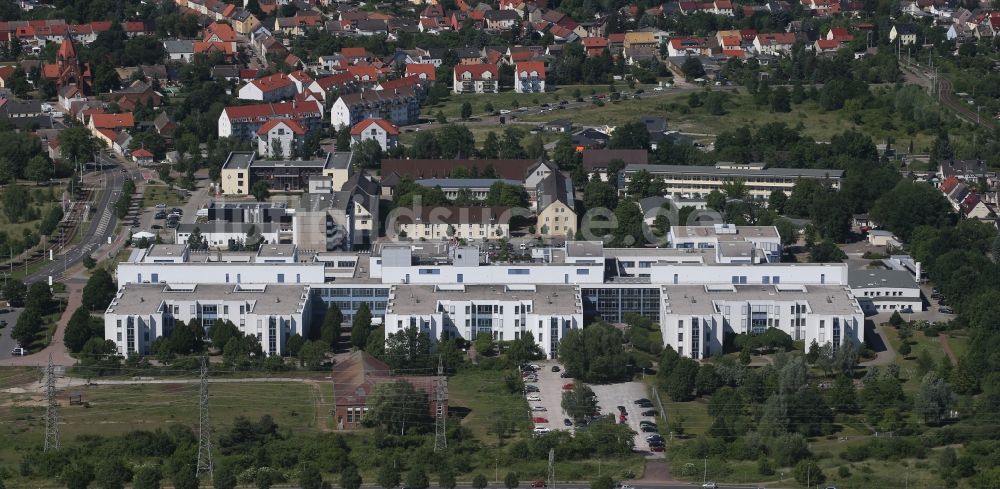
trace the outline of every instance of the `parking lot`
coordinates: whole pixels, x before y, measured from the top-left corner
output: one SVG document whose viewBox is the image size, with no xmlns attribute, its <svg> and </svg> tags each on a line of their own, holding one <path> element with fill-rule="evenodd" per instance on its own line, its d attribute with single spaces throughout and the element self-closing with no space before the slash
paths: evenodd
<svg viewBox="0 0 1000 489">
<path fill-rule="evenodd" d="M 565 426 L 564 421 L 568 417 L 561 406 L 562 392 L 562 386 L 574 380 L 559 377 L 563 371 L 561 366 L 554 360 L 531 362 L 541 367 L 536 373 L 537 377 L 537 382 L 526 382 L 526 385 L 533 385 L 539 388 L 539 392 L 527 392 L 526 396 L 537 395 L 541 401 L 528 401 L 529 406 L 534 410 L 531 412 L 532 418 L 544 418 L 547 422 L 534 422 L 536 428 L 543 427 L 552 430 L 572 430 L 572 427 Z M 552 372 L 552 366 L 560 366 L 560 372 Z M 538 407 L 543 407 L 545 411 L 534 411 Z"/>
<path fill-rule="evenodd" d="M 635 440 L 635 450 L 648 453 L 653 458 L 660 458 L 664 456 L 663 452 L 651 452 L 649 444 L 645 438 L 653 433 L 643 433 L 640 428 L 640 421 L 650 421 L 655 423 L 655 416 L 643 416 L 639 413 L 655 408 L 641 408 L 633 403 L 637 400 L 649 398 L 645 384 L 638 382 L 621 383 L 604 385 L 590 385 L 598 399 L 598 404 L 602 414 L 615 414 L 616 418 L 620 420 L 618 406 L 624 406 L 627 412 L 626 421 L 630 428 L 636 433 Z"/>
</svg>

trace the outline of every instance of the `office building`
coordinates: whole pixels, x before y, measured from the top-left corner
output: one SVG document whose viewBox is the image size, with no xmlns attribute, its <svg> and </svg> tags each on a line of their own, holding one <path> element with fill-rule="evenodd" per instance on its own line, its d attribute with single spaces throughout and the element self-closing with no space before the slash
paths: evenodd
<svg viewBox="0 0 1000 489">
<path fill-rule="evenodd" d="M 310 177 L 321 176 L 331 180 L 334 187 L 339 188 L 346 182 L 351 170 L 352 153 L 348 152 L 327 153 L 324 158 L 309 160 L 271 160 L 260 158 L 256 152 L 231 152 L 223 164 L 221 172 L 221 185 L 223 194 L 238 195 L 248 195 L 256 182 L 265 181 L 271 191 L 298 192 L 308 190 Z"/>
<path fill-rule="evenodd" d="M 768 168 L 764 163 L 749 163 L 745 164 L 721 162 L 713 166 L 652 165 L 628 164 L 620 175 L 619 188 L 624 192 L 632 176 L 639 171 L 646 171 L 654 177 L 660 177 L 665 183 L 665 194 L 680 194 L 687 197 L 703 197 L 715 190 L 722 191 L 725 184 L 739 181 L 743 183 L 750 197 L 766 200 L 774 190 L 781 190 L 789 196 L 795 183 L 802 179 L 816 179 L 828 184 L 832 189 L 839 189 L 844 172 L 840 170 L 826 169 Z"/>
</svg>

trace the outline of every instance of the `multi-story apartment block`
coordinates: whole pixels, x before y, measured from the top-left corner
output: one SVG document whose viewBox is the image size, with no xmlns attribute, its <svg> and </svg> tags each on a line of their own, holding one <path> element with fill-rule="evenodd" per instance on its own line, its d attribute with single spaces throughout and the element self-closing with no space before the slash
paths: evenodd
<svg viewBox="0 0 1000 489">
<path fill-rule="evenodd" d="M 455 66 L 454 70 L 453 87 L 453 93 L 496 93 L 498 89 L 499 70 L 496 64 L 461 64 Z"/>
<path fill-rule="evenodd" d="M 352 153 L 348 152 L 328 153 L 324 158 L 313 160 L 272 160 L 262 159 L 254 152 L 231 152 L 223 164 L 221 172 L 222 193 L 233 195 L 248 195 L 256 181 L 265 181 L 272 191 L 303 191 L 309 188 L 310 177 L 323 177 L 332 180 L 334 188 L 340 188 L 347 179 L 350 173 Z"/>
<path fill-rule="evenodd" d="M 744 184 L 749 196 L 760 199 L 767 199 L 774 190 L 779 190 L 789 195 L 797 181 L 801 179 L 816 179 L 827 183 L 832 189 L 839 189 L 844 172 L 840 170 L 828 169 L 770 168 L 762 163 L 751 163 L 745 164 L 726 162 L 720 162 L 713 167 L 672 165 L 647 165 L 629 164 L 620 175 L 619 188 L 625 189 L 633 174 L 643 170 L 655 177 L 662 178 L 666 186 L 664 194 L 680 194 L 690 196 L 704 196 L 715 190 L 722 191 L 725 184 L 738 181 Z"/>
<path fill-rule="evenodd" d="M 295 100 L 295 101 L 226 107 L 220 115 L 218 122 L 218 131 L 219 137 L 232 137 L 247 140 L 253 140 L 260 128 L 268 122 L 274 119 L 288 119 L 296 121 L 309 132 L 321 128 L 324 110 L 320 102 L 309 100 Z"/>
<path fill-rule="evenodd" d="M 538 61 L 526 61 L 517 63 L 515 67 L 514 82 L 515 92 L 520 93 L 545 93 L 545 82 L 546 74 L 544 62 Z"/>
<path fill-rule="evenodd" d="M 352 127 L 366 119 L 384 119 L 397 126 L 409 125 L 417 122 L 420 110 L 419 99 L 413 86 L 399 88 L 391 91 L 385 90 L 363 90 L 354 93 L 343 95 L 334 103 L 331 109 L 331 124 L 336 128 Z"/>
</svg>

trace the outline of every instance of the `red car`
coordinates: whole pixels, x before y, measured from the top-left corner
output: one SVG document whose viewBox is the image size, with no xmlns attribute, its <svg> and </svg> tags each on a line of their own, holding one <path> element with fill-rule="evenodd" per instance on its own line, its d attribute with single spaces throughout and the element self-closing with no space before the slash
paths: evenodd
<svg viewBox="0 0 1000 489">
<path fill-rule="evenodd" d="M 534 417 L 533 420 L 534 423 L 539 424 L 544 423 L 548 423 L 548 421 L 546 418 L 542 417 Z"/>
<path fill-rule="evenodd" d="M 566 383 L 568 384 L 564 384 L 562 387 L 563 390 L 571 390 L 574 388 L 574 384 L 572 383 Z"/>
<path fill-rule="evenodd" d="M 545 481 L 541 480 L 536 480 L 530 484 L 530 487 L 535 488 L 544 488 L 548 485 Z"/>
</svg>

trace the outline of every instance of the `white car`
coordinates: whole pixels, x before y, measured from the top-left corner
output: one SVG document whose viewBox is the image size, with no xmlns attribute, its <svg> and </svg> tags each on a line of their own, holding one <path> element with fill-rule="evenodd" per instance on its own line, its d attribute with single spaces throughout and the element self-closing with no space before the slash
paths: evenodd
<svg viewBox="0 0 1000 489">
<path fill-rule="evenodd" d="M 547 408 L 546 408 L 543 406 L 533 406 L 531 410 L 535 412 L 547 412 Z"/>
<path fill-rule="evenodd" d="M 542 400 L 541 399 L 540 396 L 533 394 L 531 395 L 529 395 L 525 398 L 529 401 L 533 401 L 537 402 Z"/>
<path fill-rule="evenodd" d="M 635 486 L 634 486 L 627 484 L 622 484 L 620 487 L 620 489 L 635 489 Z"/>
<path fill-rule="evenodd" d="M 498 112 L 502 115 L 504 115 L 508 114 L 512 111 L 505 109 L 503 109 Z"/>
<path fill-rule="evenodd" d="M 24 348 L 19 347 L 11 350 L 11 354 L 14 356 L 24 356 L 28 354 L 27 350 Z"/>
<path fill-rule="evenodd" d="M 534 430 L 532 431 L 536 434 L 542 434 L 549 433 L 550 429 L 546 427 L 542 426 L 535 426 Z"/>
<path fill-rule="evenodd" d="M 661 86 L 658 86 L 653 89 L 655 91 L 662 91 L 665 89 Z"/>
<path fill-rule="evenodd" d="M 704 489 L 717 489 L 718 485 L 714 482 L 707 482 L 701 486 Z"/>
<path fill-rule="evenodd" d="M 541 370 L 541 366 L 540 366 L 536 364 L 532 364 L 531 363 L 530 368 L 536 371 Z"/>
</svg>

